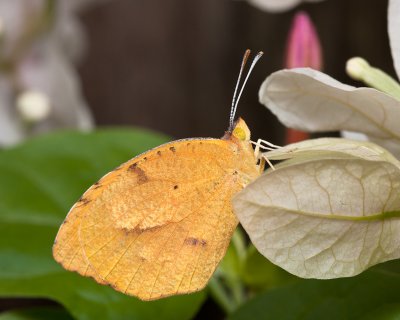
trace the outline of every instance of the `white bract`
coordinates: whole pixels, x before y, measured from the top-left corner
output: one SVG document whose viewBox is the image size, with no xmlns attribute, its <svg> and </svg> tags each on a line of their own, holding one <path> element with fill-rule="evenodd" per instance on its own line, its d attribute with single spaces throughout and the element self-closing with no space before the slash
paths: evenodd
<svg viewBox="0 0 400 320">
<path fill-rule="evenodd" d="M 262 10 L 273 12 L 280 12 L 291 9 L 292 8 L 298 5 L 303 2 L 319 2 L 323 0 L 248 0 L 251 4 L 258 8 Z"/>
<path fill-rule="evenodd" d="M 400 102 L 391 96 L 372 88 L 357 88 L 341 83 L 321 72 L 306 68 L 295 69 L 278 71 L 267 78 L 260 88 L 259 96 L 260 102 L 268 107 L 279 119 L 286 126 L 305 131 L 317 132 L 346 130 L 364 133 L 373 141 L 386 148 L 400 158 L 400 128 L 399 124 L 400 114 Z"/>
<path fill-rule="evenodd" d="M 323 73 L 305 68 L 278 71 L 267 78 L 260 88 L 259 100 L 287 126 L 297 129 L 314 132 L 333 131 L 349 131 L 364 134 L 371 142 L 366 142 L 327 138 L 306 141 L 268 152 L 264 155 L 269 161 L 279 160 L 275 170 L 269 170 L 235 196 L 233 200 L 234 211 L 256 247 L 267 259 L 299 277 L 324 279 L 353 276 L 374 265 L 388 260 L 400 258 L 400 162 L 396 158 L 400 158 L 400 85 L 383 72 L 371 66 L 363 60 L 353 59 L 347 66 L 349 74 L 378 89 L 366 88 L 357 88 L 343 84 Z M 392 53 L 396 70 L 400 73 L 400 0 L 389 0 L 389 31 Z"/>
<path fill-rule="evenodd" d="M 394 64 L 398 77 L 400 77 L 400 1 L 396 0 L 389 0 L 388 21 L 388 30 L 392 55 L 394 62 Z"/>
<path fill-rule="evenodd" d="M 294 144 L 265 155 L 272 159 L 282 159 L 291 157 L 293 160 L 285 161 L 256 180 L 235 196 L 233 202 L 234 210 L 257 249 L 272 262 L 300 277 L 325 279 L 355 275 L 375 264 L 400 257 L 400 163 L 385 150 L 371 143 L 352 141 L 341 139 L 320 139 Z"/>
<path fill-rule="evenodd" d="M 282 166 L 300 162 L 311 161 L 325 159 L 351 159 L 355 158 L 363 160 L 374 161 L 386 161 L 400 168 L 400 162 L 389 152 L 373 143 L 365 141 L 357 141 L 339 138 L 321 138 L 317 139 L 307 140 L 285 146 L 276 150 L 270 151 L 263 155 L 272 161 L 277 160 L 288 160 L 281 163 L 276 166 L 278 168 Z"/>
</svg>

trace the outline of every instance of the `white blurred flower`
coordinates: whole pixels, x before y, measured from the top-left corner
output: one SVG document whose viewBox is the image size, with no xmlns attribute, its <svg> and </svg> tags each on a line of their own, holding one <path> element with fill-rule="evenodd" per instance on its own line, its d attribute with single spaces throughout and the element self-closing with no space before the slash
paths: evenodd
<svg viewBox="0 0 400 320">
<path fill-rule="evenodd" d="M 265 11 L 274 12 L 280 12 L 291 9 L 303 2 L 319 2 L 323 0 L 248 0 L 251 4 L 260 9 Z"/>
<path fill-rule="evenodd" d="M 87 130 L 93 126 L 93 119 L 82 95 L 78 76 L 74 66 L 81 56 L 85 48 L 85 35 L 76 15 L 78 11 L 89 5 L 103 0 L 29 0 L 0 0 L 0 145 L 7 145 L 15 143 L 32 134 L 65 127 Z M 30 124 L 26 126 L 27 119 Z"/>
<path fill-rule="evenodd" d="M 16 106 L 18 111 L 23 119 L 28 122 L 37 122 L 47 118 L 50 112 L 51 108 L 50 102 L 47 96 L 42 93 L 38 91 L 26 91 L 22 93 L 17 97 Z"/>
</svg>

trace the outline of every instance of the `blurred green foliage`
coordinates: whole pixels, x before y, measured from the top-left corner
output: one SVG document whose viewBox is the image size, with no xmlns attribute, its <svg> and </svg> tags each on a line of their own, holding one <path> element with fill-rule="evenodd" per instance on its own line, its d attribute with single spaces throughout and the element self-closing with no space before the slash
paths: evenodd
<svg viewBox="0 0 400 320">
<path fill-rule="evenodd" d="M 73 318 L 64 310 L 60 308 L 56 307 L 33 307 L 35 308 L 30 308 L 19 310 L 14 310 L 5 312 L 0 315 L 0 320 L 56 320 L 54 319 L 61 320 L 72 320 Z"/>
<path fill-rule="evenodd" d="M 64 306 L 65 310 L 58 307 L 41 307 L 7 311 L 0 315 L 0 320 L 74 319 L 190 319 L 194 317 L 207 297 L 214 298 L 232 320 L 255 319 L 400 319 L 400 298 L 396 295 L 400 285 L 400 264 L 395 262 L 384 264 L 353 278 L 330 280 L 303 280 L 289 274 L 269 262 L 251 245 L 247 245 L 247 239 L 240 228 L 236 231 L 226 255 L 210 283 L 209 289 L 195 294 L 173 297 L 152 302 L 141 302 L 135 298 L 123 295 L 106 286 L 99 285 L 92 280 L 64 270 L 52 258 L 51 249 L 57 231 L 68 210 L 86 189 L 106 173 L 136 155 L 170 140 L 166 137 L 142 130 L 124 129 L 110 129 L 87 133 L 66 132 L 39 137 L 14 148 L 0 151 L 0 297 L 15 298 L 31 297 L 46 298 L 56 301 Z"/>
<path fill-rule="evenodd" d="M 61 303 L 76 319 L 190 319 L 197 312 L 205 297 L 205 293 L 201 293 L 169 298 L 153 302 L 142 302 L 134 298 L 121 294 L 106 286 L 99 285 L 92 280 L 64 270 L 53 260 L 51 251 L 53 242 L 59 227 L 69 209 L 87 188 L 106 173 L 134 156 L 167 141 L 167 137 L 140 130 L 120 130 L 106 130 L 88 134 L 76 133 L 62 133 L 38 138 L 12 149 L 0 151 L 0 297 L 39 297 L 52 299 Z M 16 314 L 7 317 L 18 319 Z"/>
<path fill-rule="evenodd" d="M 400 286 L 400 274 L 389 272 L 380 268 L 375 268 L 352 278 L 344 278 L 332 280 L 301 280 L 294 284 L 277 289 L 261 294 L 238 309 L 236 313 L 229 318 L 230 320 L 259 319 L 274 319 L 291 320 L 300 319 L 317 320 L 322 319 L 326 320 L 349 319 L 389 320 L 400 319 L 400 300 L 398 293 Z"/>
</svg>

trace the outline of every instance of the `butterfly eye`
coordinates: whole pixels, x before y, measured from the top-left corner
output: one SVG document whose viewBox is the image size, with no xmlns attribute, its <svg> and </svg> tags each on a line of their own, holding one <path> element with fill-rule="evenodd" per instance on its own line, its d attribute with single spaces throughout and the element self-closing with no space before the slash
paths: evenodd
<svg viewBox="0 0 400 320">
<path fill-rule="evenodd" d="M 233 135 L 237 138 L 242 141 L 245 141 L 246 139 L 246 133 L 244 129 L 239 127 L 236 127 L 233 132 Z"/>
</svg>

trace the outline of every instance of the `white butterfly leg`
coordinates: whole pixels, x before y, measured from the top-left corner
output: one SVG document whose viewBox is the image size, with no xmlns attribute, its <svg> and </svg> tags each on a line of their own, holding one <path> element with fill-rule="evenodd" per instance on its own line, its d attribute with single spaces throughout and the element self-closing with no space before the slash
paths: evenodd
<svg viewBox="0 0 400 320">
<path fill-rule="evenodd" d="M 250 141 L 255 145 L 255 151 L 254 151 L 256 159 L 260 159 L 261 158 L 265 160 L 271 168 L 271 169 L 275 170 L 274 166 L 272 164 L 269 160 L 260 150 L 260 149 L 269 150 L 274 150 L 282 147 L 275 145 L 267 141 L 262 139 L 258 139 L 257 142 Z"/>
</svg>

